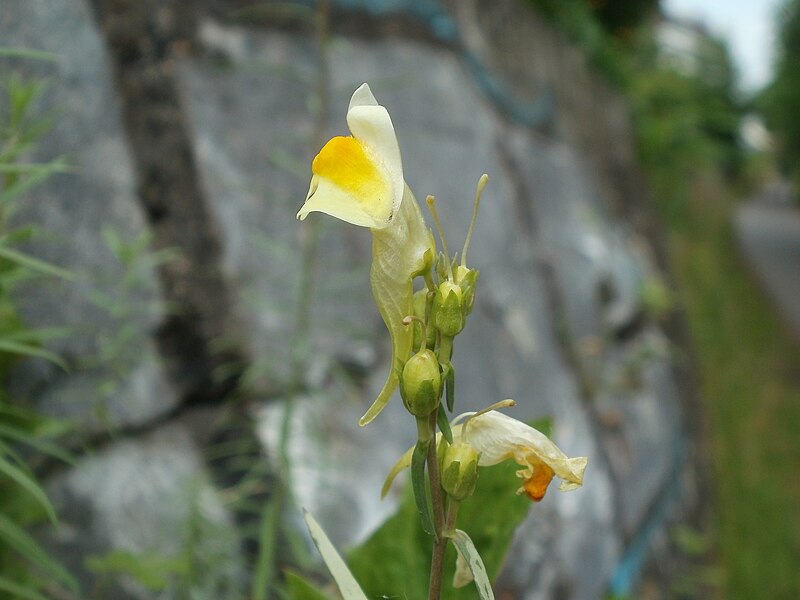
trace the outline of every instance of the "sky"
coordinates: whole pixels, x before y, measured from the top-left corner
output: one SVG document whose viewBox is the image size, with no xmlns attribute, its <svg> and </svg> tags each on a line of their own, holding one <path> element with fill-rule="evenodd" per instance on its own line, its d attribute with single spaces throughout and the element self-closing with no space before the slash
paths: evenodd
<svg viewBox="0 0 800 600">
<path fill-rule="evenodd" d="M 740 76 L 740 88 L 746 92 L 755 91 L 770 81 L 772 64 L 776 39 L 776 17 L 778 9 L 784 0 L 661 0 L 662 9 L 671 16 L 690 18 L 703 22 L 713 34 L 727 40 Z"/>
</svg>

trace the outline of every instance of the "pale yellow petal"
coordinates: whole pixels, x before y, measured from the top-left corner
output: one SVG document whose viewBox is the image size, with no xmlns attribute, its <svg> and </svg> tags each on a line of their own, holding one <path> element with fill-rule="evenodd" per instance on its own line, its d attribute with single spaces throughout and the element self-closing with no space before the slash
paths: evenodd
<svg viewBox="0 0 800 600">
<path fill-rule="evenodd" d="M 371 92 L 368 85 L 364 84 L 352 96 L 347 115 L 347 123 L 354 137 L 364 144 L 370 154 L 380 166 L 390 184 L 393 202 L 392 207 L 392 213 L 397 211 L 402 200 L 404 183 L 401 155 L 391 117 L 385 107 L 378 104 Z"/>
<path fill-rule="evenodd" d="M 351 137 L 340 137 L 331 139 L 322 149 L 311 164 L 313 174 L 308 196 L 305 203 L 298 213 L 298 218 L 303 219 L 311 212 L 316 211 L 325 213 L 353 224 L 374 228 L 381 228 L 387 226 L 394 211 L 391 184 L 385 175 L 380 165 L 376 162 L 362 143 Z"/>
<path fill-rule="evenodd" d="M 544 464 L 557 476 L 566 483 L 561 485 L 563 490 L 575 489 L 582 484 L 584 471 L 589 460 L 585 457 L 569 458 L 558 446 L 538 430 L 506 415 L 494 411 L 469 419 L 462 434 L 463 439 L 481 453 L 479 465 L 484 466 L 491 466 L 512 457 L 520 465 L 527 466 L 530 472 L 527 477 L 535 476 L 537 466 Z"/>
<path fill-rule="evenodd" d="M 425 225 L 418 204 L 406 185 L 403 202 L 388 227 L 373 230 L 372 261 L 370 276 L 373 297 L 390 335 L 392 344 L 392 361 L 387 379 L 377 398 L 361 418 L 359 424 L 366 425 L 378 415 L 389 401 L 398 384 L 400 372 L 412 349 L 413 329 L 403 323 L 403 319 L 412 313 L 412 280 L 434 256 L 432 233 Z"/>
</svg>

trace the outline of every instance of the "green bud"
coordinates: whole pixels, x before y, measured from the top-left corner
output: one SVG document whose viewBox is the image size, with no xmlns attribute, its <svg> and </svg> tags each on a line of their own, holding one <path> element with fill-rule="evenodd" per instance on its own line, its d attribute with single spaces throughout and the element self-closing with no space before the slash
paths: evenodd
<svg viewBox="0 0 800 600">
<path fill-rule="evenodd" d="M 441 481 L 443 489 L 455 500 L 461 500 L 472 495 L 476 486 L 478 474 L 477 470 L 479 454 L 471 445 L 462 442 L 458 442 L 446 448 L 442 462 L 442 470 Z"/>
<path fill-rule="evenodd" d="M 449 271 L 448 268 L 448 262 L 444 254 L 440 252 L 437 256 L 435 264 L 434 269 L 440 280 L 444 280 L 447 279 Z"/>
<path fill-rule="evenodd" d="M 403 402 L 408 411 L 419 418 L 429 415 L 438 407 L 442 389 L 442 380 L 438 360 L 432 350 L 424 349 L 413 356 L 405 363 L 400 380 L 400 391 Z"/>
<path fill-rule="evenodd" d="M 453 337 L 463 329 L 465 322 L 464 312 L 462 307 L 463 303 L 463 293 L 460 286 L 449 281 L 444 281 L 438 286 L 434 300 L 434 316 L 433 320 L 436 327 L 444 336 Z"/>
<path fill-rule="evenodd" d="M 462 290 L 463 298 L 462 306 L 464 317 L 468 316 L 472 311 L 474 303 L 474 295 L 476 282 L 479 276 L 479 271 L 474 269 L 470 269 L 464 266 L 460 265 L 456 269 L 454 276 L 456 282 Z"/>
</svg>

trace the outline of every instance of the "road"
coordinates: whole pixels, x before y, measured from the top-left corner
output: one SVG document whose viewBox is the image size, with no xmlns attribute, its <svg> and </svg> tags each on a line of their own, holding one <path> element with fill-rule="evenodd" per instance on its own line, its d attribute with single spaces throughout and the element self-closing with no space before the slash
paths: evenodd
<svg viewBox="0 0 800 600">
<path fill-rule="evenodd" d="M 744 257 L 791 328 L 796 339 L 800 342 L 800 214 L 795 205 L 755 200 L 740 206 L 735 215 L 735 225 L 739 244 Z"/>
</svg>

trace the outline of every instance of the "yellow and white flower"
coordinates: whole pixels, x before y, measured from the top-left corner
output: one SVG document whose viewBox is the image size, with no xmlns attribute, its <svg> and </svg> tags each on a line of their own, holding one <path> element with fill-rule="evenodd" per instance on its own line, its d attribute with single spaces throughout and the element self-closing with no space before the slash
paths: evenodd
<svg viewBox="0 0 800 600">
<path fill-rule="evenodd" d="M 404 195 L 404 182 L 401 156 L 393 125 L 387 110 L 377 102 L 366 82 L 356 90 L 351 98 L 346 118 L 352 136 L 338 136 L 331 139 L 320 151 L 312 163 L 312 177 L 307 198 L 297 215 L 302 221 L 310 212 L 319 211 L 356 225 L 379 229 L 387 227 L 400 206 Z"/>
<path fill-rule="evenodd" d="M 491 466 L 511 458 L 523 468 L 516 475 L 524 481 L 517 493 L 525 493 L 531 500 L 538 501 L 542 499 L 551 481 L 555 476 L 561 479 L 559 491 L 570 491 L 582 486 L 584 471 L 589 460 L 585 457 L 569 458 L 556 444 L 538 430 L 522 422 L 494 410 L 483 414 L 467 413 L 461 416 L 468 418 L 459 429 L 461 439 L 472 446 L 480 453 L 479 466 Z"/>
<path fill-rule="evenodd" d="M 373 296 L 392 339 L 392 365 L 383 389 L 358 423 L 365 425 L 377 416 L 388 402 L 397 386 L 400 373 L 412 350 L 413 328 L 403 325 L 403 319 L 412 313 L 412 279 L 431 267 L 435 256 L 435 246 L 431 230 L 426 226 L 418 205 L 404 180 L 400 151 L 391 119 L 386 109 L 378 103 L 367 84 L 363 84 L 353 93 L 347 113 L 347 122 L 353 136 L 334 137 L 322 149 L 312 162 L 312 179 L 306 200 L 296 216 L 302 220 L 311 212 L 322 212 L 353 224 L 369 228 L 373 237 L 370 279 Z"/>
<path fill-rule="evenodd" d="M 511 458 L 523 468 L 515 474 L 524 481 L 517 494 L 525 493 L 532 501 L 541 501 L 552 479 L 556 477 L 561 478 L 560 491 L 571 491 L 581 486 L 588 459 L 584 457 L 570 458 L 544 434 L 527 424 L 492 410 L 481 413 L 466 413 L 456 418 L 452 430 L 454 443 L 465 443 L 473 447 L 479 454 L 478 465 L 486 467 L 495 465 Z M 399 472 L 410 465 L 412 455 L 409 450 L 392 468 L 382 489 L 382 497 L 386 494 L 393 480 Z"/>
</svg>

